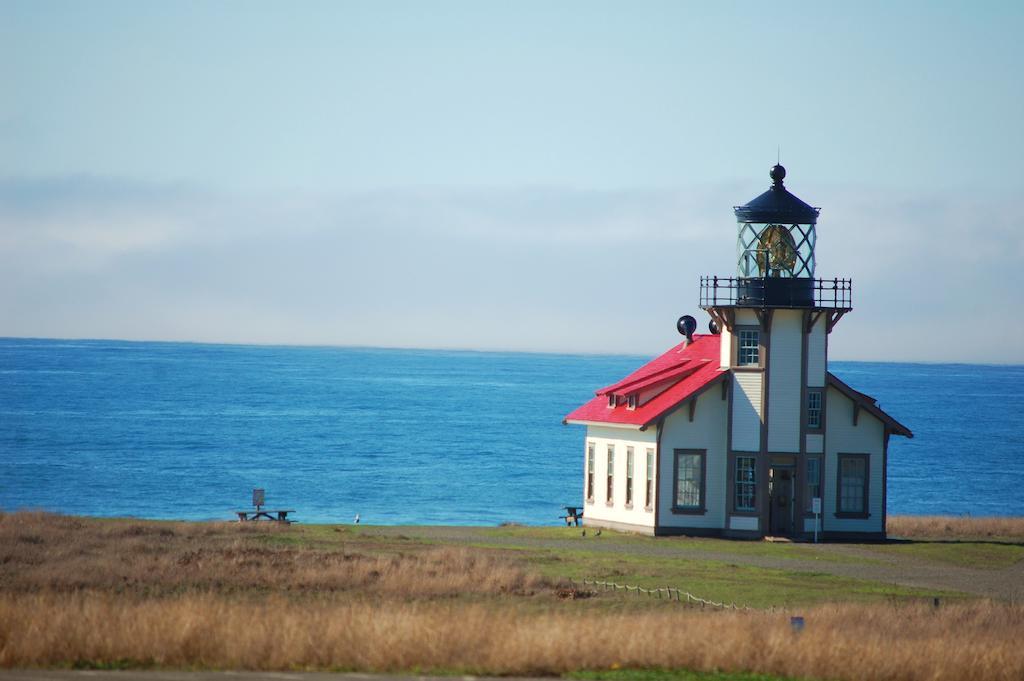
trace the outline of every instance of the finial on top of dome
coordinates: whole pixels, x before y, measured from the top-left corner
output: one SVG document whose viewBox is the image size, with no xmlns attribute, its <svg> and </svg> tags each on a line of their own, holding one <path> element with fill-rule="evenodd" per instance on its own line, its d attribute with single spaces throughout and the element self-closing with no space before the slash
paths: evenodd
<svg viewBox="0 0 1024 681">
<path fill-rule="evenodd" d="M 770 176 L 773 181 L 773 186 L 782 186 L 786 174 L 786 170 L 781 164 L 777 164 L 770 169 Z"/>
</svg>

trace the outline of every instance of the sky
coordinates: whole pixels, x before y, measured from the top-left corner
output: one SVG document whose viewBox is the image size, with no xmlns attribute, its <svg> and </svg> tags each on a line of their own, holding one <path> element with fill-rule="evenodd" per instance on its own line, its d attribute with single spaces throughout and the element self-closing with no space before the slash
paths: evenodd
<svg viewBox="0 0 1024 681">
<path fill-rule="evenodd" d="M 0 1 L 0 336 L 377 346 L 651 355 L 679 341 L 674 322 L 682 313 L 708 319 L 697 305 L 700 275 L 734 275 L 736 226 L 732 210 L 769 188 L 768 171 L 780 153 L 790 191 L 822 210 L 818 225 L 817 275 L 853 278 L 854 307 L 830 336 L 831 360 L 1024 363 L 1024 230 L 1018 210 L 1024 190 L 1024 3 L 976 2 L 632 2 L 64 2 Z"/>
</svg>

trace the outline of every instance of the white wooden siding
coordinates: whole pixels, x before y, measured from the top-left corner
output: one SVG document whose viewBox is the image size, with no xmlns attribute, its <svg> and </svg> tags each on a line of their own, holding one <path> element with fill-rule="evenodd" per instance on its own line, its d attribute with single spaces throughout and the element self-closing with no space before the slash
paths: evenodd
<svg viewBox="0 0 1024 681">
<path fill-rule="evenodd" d="M 827 531 L 861 532 L 882 532 L 883 511 L 883 447 L 884 427 L 881 421 L 861 409 L 857 426 L 852 425 L 853 402 L 833 387 L 827 392 L 827 401 L 825 475 L 823 489 L 823 525 Z M 868 518 L 836 518 L 836 497 L 839 453 L 858 454 L 869 454 Z"/>
<path fill-rule="evenodd" d="M 776 310 L 772 319 L 769 351 L 768 420 L 768 449 L 772 452 L 800 452 L 801 394 L 802 329 L 803 312 L 796 310 Z"/>
<path fill-rule="evenodd" d="M 807 453 L 822 453 L 824 441 L 823 435 L 819 434 L 808 434 L 806 437 L 806 449 Z"/>
<path fill-rule="evenodd" d="M 824 313 L 818 319 L 811 331 L 808 338 L 808 362 L 807 383 L 808 387 L 824 387 L 826 378 L 826 359 L 827 337 L 825 331 L 826 321 Z"/>
<path fill-rule="evenodd" d="M 646 448 L 656 448 L 657 431 L 654 427 L 642 431 L 600 426 L 588 426 L 585 443 L 595 442 L 594 502 L 584 502 L 584 519 L 604 520 L 654 528 L 654 513 L 644 509 L 644 494 L 646 478 Z M 634 447 L 633 508 L 625 508 L 626 484 L 626 446 Z M 607 448 L 609 444 L 615 444 L 615 460 L 613 506 L 606 505 Z M 655 490 L 655 501 L 657 501 L 657 490 Z M 656 452 L 655 466 L 658 465 Z"/>
<path fill-rule="evenodd" d="M 737 451 L 760 451 L 760 431 L 762 402 L 761 395 L 763 375 L 758 372 L 735 372 L 733 376 L 733 421 L 732 444 L 733 449 Z"/>
<path fill-rule="evenodd" d="M 660 487 L 657 496 L 659 504 L 659 522 L 664 527 L 724 528 L 725 514 L 727 467 L 726 447 L 727 401 L 721 398 L 722 392 L 715 386 L 705 392 L 698 398 L 693 422 L 689 422 L 689 408 L 686 404 L 668 417 L 665 421 L 661 438 Z M 672 514 L 675 469 L 674 450 L 678 449 L 706 449 L 705 501 L 707 510 L 704 515 Z"/>
<path fill-rule="evenodd" d="M 738 325 L 760 325 L 756 314 L 752 308 L 735 308 L 735 323 Z"/>
</svg>

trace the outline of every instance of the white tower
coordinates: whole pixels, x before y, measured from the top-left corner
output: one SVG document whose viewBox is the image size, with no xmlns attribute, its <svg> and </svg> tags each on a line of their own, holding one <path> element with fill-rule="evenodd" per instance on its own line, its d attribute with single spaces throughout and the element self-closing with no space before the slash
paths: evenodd
<svg viewBox="0 0 1024 681">
<path fill-rule="evenodd" d="M 829 335 L 839 318 L 852 309 L 850 279 L 815 279 L 816 224 L 819 211 L 793 195 L 783 186 L 786 170 L 779 164 L 771 169 L 772 188 L 745 205 L 733 208 L 738 221 L 736 277 L 702 277 L 700 306 L 710 314 L 712 330 L 721 333 L 721 367 L 731 369 L 727 436 L 728 494 L 737 515 L 749 514 L 752 530 L 758 518 L 768 518 L 769 534 L 790 535 L 801 531 L 812 504 L 807 490 L 821 489 L 825 479 L 820 460 L 824 445 L 827 344 Z"/>
</svg>

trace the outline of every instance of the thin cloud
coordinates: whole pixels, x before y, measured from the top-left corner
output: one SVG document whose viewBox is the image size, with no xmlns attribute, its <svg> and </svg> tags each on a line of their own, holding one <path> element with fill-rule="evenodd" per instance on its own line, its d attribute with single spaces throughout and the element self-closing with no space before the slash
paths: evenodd
<svg viewBox="0 0 1024 681">
<path fill-rule="evenodd" d="M 748 197 L 734 186 L 606 191 L 551 187 L 480 189 L 413 188 L 345 195 L 238 195 L 179 185 L 155 185 L 89 177 L 0 180 L 0 335 L 26 336 L 153 338 L 176 340 L 350 344 L 601 352 L 652 353 L 675 341 L 674 318 L 696 310 L 699 275 L 732 273 L 735 230 L 730 207 Z M 1001 340 L 1022 335 L 1021 321 L 1009 313 L 1024 282 L 1015 265 L 1024 253 L 1024 239 L 995 208 L 1000 202 L 929 196 L 902 197 L 871 189 L 818 188 L 811 192 L 824 207 L 819 230 L 818 275 L 854 277 L 856 309 L 833 335 L 832 358 L 1024 362 L 1024 351 Z M 986 330 L 971 346 L 936 341 L 930 332 L 943 315 Z"/>
</svg>

